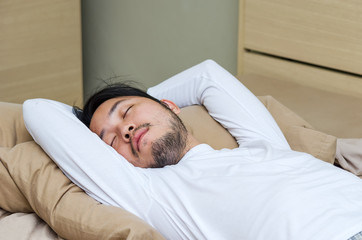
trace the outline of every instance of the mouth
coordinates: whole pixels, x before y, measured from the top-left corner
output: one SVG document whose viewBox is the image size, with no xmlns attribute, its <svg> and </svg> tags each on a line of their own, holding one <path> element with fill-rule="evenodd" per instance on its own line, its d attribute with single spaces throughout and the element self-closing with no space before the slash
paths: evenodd
<svg viewBox="0 0 362 240">
<path fill-rule="evenodd" d="M 132 144 L 137 151 L 139 152 L 140 150 L 140 144 L 141 146 L 142 139 L 147 132 L 148 132 L 149 128 L 150 127 L 144 127 L 139 129 L 135 132 L 135 133 L 132 139 Z"/>
</svg>

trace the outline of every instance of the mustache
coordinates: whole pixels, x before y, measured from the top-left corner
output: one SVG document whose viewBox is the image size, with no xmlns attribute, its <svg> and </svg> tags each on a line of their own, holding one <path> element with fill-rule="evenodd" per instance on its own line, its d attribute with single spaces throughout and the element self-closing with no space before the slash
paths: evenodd
<svg viewBox="0 0 362 240">
<path fill-rule="evenodd" d="M 150 123 L 145 123 L 143 124 L 142 124 L 135 128 L 133 132 L 132 136 L 130 136 L 130 140 L 131 144 L 130 143 L 131 149 L 131 151 L 134 156 L 138 157 L 138 155 L 133 145 L 133 136 L 138 130 L 142 128 L 146 128 L 152 126 Z"/>
<path fill-rule="evenodd" d="M 149 127 L 152 125 L 149 123 L 145 123 L 140 125 L 136 128 L 135 128 L 133 132 L 135 132 L 140 129 L 145 127 Z"/>
</svg>

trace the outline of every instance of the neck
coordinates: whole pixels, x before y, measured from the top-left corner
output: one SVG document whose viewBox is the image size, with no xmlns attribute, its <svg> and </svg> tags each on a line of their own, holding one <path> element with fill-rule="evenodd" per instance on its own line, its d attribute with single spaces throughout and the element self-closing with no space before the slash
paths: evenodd
<svg viewBox="0 0 362 240">
<path fill-rule="evenodd" d="M 202 143 L 200 142 L 192 135 L 193 131 L 189 123 L 191 120 L 188 114 L 183 111 L 181 111 L 178 115 L 179 118 L 181 119 L 185 126 L 187 130 L 187 138 L 186 145 L 184 153 L 184 155 L 190 150 L 194 147 Z"/>
<path fill-rule="evenodd" d="M 186 145 L 185 151 L 184 155 L 185 154 L 194 147 L 200 144 L 201 144 L 192 134 L 188 133 Z"/>
</svg>

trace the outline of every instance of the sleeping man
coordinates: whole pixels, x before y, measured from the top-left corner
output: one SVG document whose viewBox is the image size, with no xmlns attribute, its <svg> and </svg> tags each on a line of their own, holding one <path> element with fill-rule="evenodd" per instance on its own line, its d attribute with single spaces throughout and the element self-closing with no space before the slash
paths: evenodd
<svg viewBox="0 0 362 240">
<path fill-rule="evenodd" d="M 85 125 L 72 114 L 70 106 L 48 100 L 31 100 L 24 103 L 24 118 L 28 129 L 34 138 L 72 181 L 101 203 L 122 207 L 143 219 L 155 228 L 168 239 L 304 239 L 322 239 L 331 240 L 362 239 L 362 213 L 362 181 L 352 174 L 319 160 L 308 154 L 292 151 L 275 121 L 260 101 L 229 73 L 213 61 L 208 60 L 175 76 L 148 90 L 148 95 L 138 90 L 117 85 L 102 91 L 93 96 L 78 115 Z M 177 116 L 179 108 L 195 104 L 204 105 L 212 117 L 222 124 L 236 139 L 239 148 L 216 150 L 205 144 L 201 144 L 188 132 Z"/>
</svg>

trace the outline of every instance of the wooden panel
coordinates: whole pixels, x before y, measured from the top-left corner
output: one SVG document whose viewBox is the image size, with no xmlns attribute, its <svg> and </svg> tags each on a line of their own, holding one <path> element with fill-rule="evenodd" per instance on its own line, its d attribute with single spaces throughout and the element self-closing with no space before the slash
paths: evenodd
<svg viewBox="0 0 362 240">
<path fill-rule="evenodd" d="M 255 50 L 275 55 L 289 58 L 358 74 L 362 74 L 362 1 L 358 0 L 332 0 L 328 1 L 312 0 L 241 0 L 239 4 L 244 5 L 244 12 L 239 13 L 244 16 L 245 27 L 244 32 L 244 48 Z"/>
<path fill-rule="evenodd" d="M 82 82 L 80 4 L 80 0 L 35 0 L 31 1 L 23 0 L 1 0 L 0 6 L 0 101 L 6 101 L 10 102 L 21 103 L 26 99 L 40 97 L 58 100 L 70 104 L 82 105 Z"/>
<path fill-rule="evenodd" d="M 293 82 L 302 85 L 331 92 L 343 94 L 351 96 L 362 97 L 362 78 L 346 74 L 298 63 L 288 61 L 259 54 L 246 52 L 244 54 L 243 75 L 254 74 L 272 79 Z"/>
<path fill-rule="evenodd" d="M 271 95 L 284 105 L 291 109 L 318 130 L 337 137 L 344 138 L 360 138 L 362 135 L 362 98 L 348 96 L 336 93 L 332 93 L 312 87 L 308 87 L 292 82 L 278 80 L 267 77 L 263 77 L 256 73 L 244 75 L 240 80 L 246 86 L 255 94 L 260 96 L 265 95 Z"/>
</svg>

